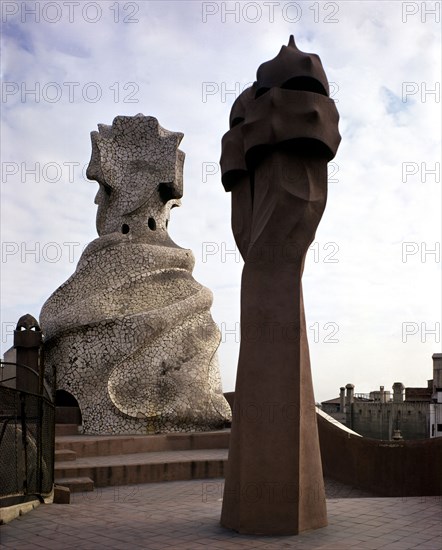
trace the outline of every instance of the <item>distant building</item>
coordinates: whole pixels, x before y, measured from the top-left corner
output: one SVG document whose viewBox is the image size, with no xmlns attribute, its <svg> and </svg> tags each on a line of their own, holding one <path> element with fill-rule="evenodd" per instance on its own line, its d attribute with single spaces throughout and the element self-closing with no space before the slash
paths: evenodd
<svg viewBox="0 0 442 550">
<path fill-rule="evenodd" d="M 430 437 L 442 437 L 442 353 L 433 355 L 434 364 L 433 383 L 433 388 L 432 401 L 430 405 Z"/>
<path fill-rule="evenodd" d="M 432 355 L 433 363 L 433 379 L 428 381 L 427 387 L 418 388 L 406 387 L 400 381 L 393 384 L 393 393 L 386 391 L 382 385 L 379 390 L 373 391 L 368 394 L 355 393 L 353 383 L 340 388 L 339 397 L 322 402 L 322 410 L 351 429 L 366 437 L 388 440 L 395 439 L 422 439 L 430 437 L 442 437 L 442 353 L 436 353 Z"/>
</svg>

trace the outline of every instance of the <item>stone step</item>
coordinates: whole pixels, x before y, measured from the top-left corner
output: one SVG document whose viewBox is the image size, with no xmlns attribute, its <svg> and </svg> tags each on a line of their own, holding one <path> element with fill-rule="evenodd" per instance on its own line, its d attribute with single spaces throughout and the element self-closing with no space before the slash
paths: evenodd
<svg viewBox="0 0 442 550">
<path fill-rule="evenodd" d="M 54 482 L 55 484 L 69 488 L 71 493 L 76 492 L 87 492 L 94 491 L 94 481 L 89 477 L 83 476 L 79 476 L 67 477 L 58 476 L 57 470 L 55 470 L 55 478 Z"/>
<path fill-rule="evenodd" d="M 56 424 L 55 427 L 55 436 L 71 436 L 78 435 L 78 425 L 76 424 Z"/>
<path fill-rule="evenodd" d="M 211 432 L 199 432 L 152 435 L 107 435 L 100 436 L 78 435 L 61 435 L 56 437 L 55 446 L 56 450 L 67 449 L 75 452 L 78 458 L 97 456 L 106 456 L 152 452 L 178 451 L 208 449 L 227 449 L 229 444 L 230 429 Z"/>
<path fill-rule="evenodd" d="M 76 452 L 68 449 L 56 449 L 54 455 L 55 462 L 66 461 L 72 461 L 76 460 L 77 456 Z"/>
<path fill-rule="evenodd" d="M 68 486 L 54 484 L 54 491 L 53 502 L 56 504 L 70 504 L 70 490 Z"/>
<path fill-rule="evenodd" d="M 228 453 L 227 449 L 209 449 L 205 450 L 137 453 L 132 454 L 96 457 L 79 458 L 74 462 L 56 462 L 55 467 L 55 475 L 57 483 L 65 485 L 60 479 L 90 478 L 94 480 L 95 487 L 101 487 L 167 481 L 220 478 L 224 476 Z"/>
</svg>

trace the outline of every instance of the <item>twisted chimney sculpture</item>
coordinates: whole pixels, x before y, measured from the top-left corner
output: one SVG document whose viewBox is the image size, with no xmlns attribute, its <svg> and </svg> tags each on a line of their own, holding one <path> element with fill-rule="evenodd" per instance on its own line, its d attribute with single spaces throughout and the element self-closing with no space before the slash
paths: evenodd
<svg viewBox="0 0 442 550">
<path fill-rule="evenodd" d="M 99 237 L 90 243 L 82 254 L 74 274 L 50 296 L 42 308 L 40 320 L 45 337 L 46 366 L 55 365 L 57 372 L 57 388 L 67 391 L 77 399 L 82 415 L 84 432 L 91 434 L 147 433 L 220 429 L 230 420 L 230 410 L 222 392 L 217 356 L 220 333 L 210 314 L 213 293 L 193 279 L 194 256 L 191 251 L 181 248 L 171 240 L 167 228 L 171 208 L 180 205 L 184 153 L 177 148 L 184 134 L 163 129 L 156 118 L 139 115 L 133 117 L 117 116 L 111 125 L 99 125 L 99 132 L 92 132 L 92 155 L 86 175 L 100 184 L 95 201 L 98 205 L 97 226 Z"/>
<path fill-rule="evenodd" d="M 242 533 L 270 535 L 289 535 L 327 525 L 326 506 L 301 285 L 305 257 L 325 208 L 327 193 L 327 163 L 335 156 L 340 140 L 337 109 L 329 94 L 329 87 L 319 56 L 299 51 L 291 35 L 288 46 L 283 46 L 276 58 L 259 66 L 256 82 L 239 96 L 232 106 L 229 131 L 223 136 L 221 162 L 223 186 L 232 193 L 232 230 L 244 262 L 241 287 L 241 338 L 229 456 L 222 509 L 221 524 Z"/>
</svg>

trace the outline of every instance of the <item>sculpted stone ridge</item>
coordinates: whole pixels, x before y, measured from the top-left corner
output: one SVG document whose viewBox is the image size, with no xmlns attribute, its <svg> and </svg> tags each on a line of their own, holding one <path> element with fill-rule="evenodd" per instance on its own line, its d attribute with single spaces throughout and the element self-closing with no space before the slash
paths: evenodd
<svg viewBox="0 0 442 550">
<path fill-rule="evenodd" d="M 80 258 L 75 273 L 55 291 L 43 306 L 40 320 L 45 336 L 46 363 L 57 367 L 57 387 L 70 393 L 79 401 L 85 433 L 137 433 L 221 429 L 230 418 L 230 409 L 222 393 L 217 356 L 220 333 L 210 314 L 212 293 L 193 279 L 194 256 L 191 251 L 180 248 L 169 237 L 167 227 L 171 208 L 180 204 L 184 155 L 178 148 L 183 135 L 163 129 L 155 118 L 138 115 L 134 117 L 116 117 L 112 126 L 99 125 L 99 132 L 92 132 L 92 155 L 87 174 L 101 185 L 95 201 L 98 205 L 97 228 L 100 237 L 90 243 Z"/>
</svg>

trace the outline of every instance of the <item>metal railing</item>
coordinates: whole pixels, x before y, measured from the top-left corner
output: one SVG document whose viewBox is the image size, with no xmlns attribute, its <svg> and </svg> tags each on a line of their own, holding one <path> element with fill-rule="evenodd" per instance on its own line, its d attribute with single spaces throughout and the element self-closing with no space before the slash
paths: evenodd
<svg viewBox="0 0 442 550">
<path fill-rule="evenodd" d="M 42 500 L 52 492 L 54 479 L 55 414 L 55 408 L 53 400 L 54 390 L 39 378 L 39 374 L 25 365 L 0 362 L 0 506 L 7 506 L 25 501 L 36 497 Z M 26 369 L 27 375 L 38 378 L 36 386 L 40 390 L 40 394 L 21 390 L 13 385 L 18 371 Z M 15 368 L 15 376 L 3 377 L 5 365 Z"/>
</svg>

